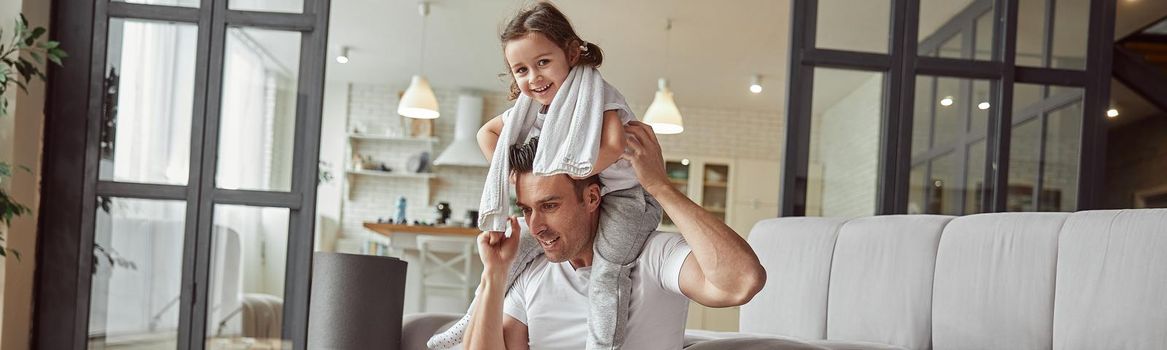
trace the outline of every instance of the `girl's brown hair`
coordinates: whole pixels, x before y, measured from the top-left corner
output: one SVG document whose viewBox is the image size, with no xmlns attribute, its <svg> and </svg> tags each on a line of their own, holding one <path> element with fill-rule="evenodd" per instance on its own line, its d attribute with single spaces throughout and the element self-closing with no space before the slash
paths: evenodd
<svg viewBox="0 0 1167 350">
<path fill-rule="evenodd" d="M 603 62 L 603 52 L 595 43 L 586 43 L 585 49 L 581 50 L 580 46 L 585 43 L 576 33 L 566 16 L 551 3 L 541 1 L 520 12 L 505 26 L 500 35 L 500 40 L 504 46 L 510 41 L 518 39 L 532 33 L 539 33 L 558 45 L 563 50 L 569 59 L 578 53 L 578 58 L 573 65 L 589 65 L 597 68 Z M 515 100 L 521 93 L 512 75 L 508 73 L 512 77 L 508 99 Z"/>
</svg>

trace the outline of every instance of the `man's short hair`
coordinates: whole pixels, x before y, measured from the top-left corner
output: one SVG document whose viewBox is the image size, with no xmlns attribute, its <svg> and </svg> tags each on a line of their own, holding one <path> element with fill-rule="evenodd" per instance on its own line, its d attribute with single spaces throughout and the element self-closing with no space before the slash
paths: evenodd
<svg viewBox="0 0 1167 350">
<path fill-rule="evenodd" d="M 530 173 L 533 171 L 534 161 L 539 141 L 539 137 L 535 137 L 523 144 L 518 144 L 511 146 L 509 160 L 510 170 L 512 175 L 516 175 Z M 600 185 L 600 181 L 598 175 L 592 175 L 583 179 L 576 179 L 569 176 L 577 195 L 577 199 L 582 200 L 584 191 L 592 184 Z"/>
</svg>

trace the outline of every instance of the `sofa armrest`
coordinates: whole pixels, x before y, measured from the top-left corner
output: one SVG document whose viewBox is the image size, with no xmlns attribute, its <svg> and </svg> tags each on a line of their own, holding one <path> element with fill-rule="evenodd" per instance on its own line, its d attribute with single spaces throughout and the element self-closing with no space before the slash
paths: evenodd
<svg viewBox="0 0 1167 350">
<path fill-rule="evenodd" d="M 449 313 L 416 313 L 404 315 L 402 323 L 402 344 L 401 349 L 405 350 L 424 349 L 428 349 L 426 343 L 430 337 L 450 324 L 460 319 L 463 314 Z"/>
</svg>

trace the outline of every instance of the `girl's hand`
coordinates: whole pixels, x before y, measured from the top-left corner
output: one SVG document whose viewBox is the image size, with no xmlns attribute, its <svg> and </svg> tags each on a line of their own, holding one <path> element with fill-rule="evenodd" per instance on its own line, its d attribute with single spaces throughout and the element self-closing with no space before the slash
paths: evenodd
<svg viewBox="0 0 1167 350">
<path fill-rule="evenodd" d="M 520 238 L 522 233 L 517 220 L 515 217 L 509 217 L 508 221 L 511 227 L 512 236 L 507 239 L 505 232 L 495 231 L 482 232 L 477 239 L 480 258 L 484 265 L 484 276 L 498 277 L 505 278 L 510 265 L 515 258 Z"/>
<path fill-rule="evenodd" d="M 629 161 L 633 167 L 639 182 L 650 194 L 665 188 L 672 188 L 666 175 L 663 157 L 659 143 L 652 128 L 647 124 L 637 121 L 630 121 L 625 128 L 627 136 L 626 149 L 621 158 Z"/>
</svg>

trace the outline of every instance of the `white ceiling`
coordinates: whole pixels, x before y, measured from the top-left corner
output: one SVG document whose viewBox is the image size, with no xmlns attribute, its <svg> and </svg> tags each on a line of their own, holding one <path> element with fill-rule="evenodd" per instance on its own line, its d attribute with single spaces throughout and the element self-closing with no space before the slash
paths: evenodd
<svg viewBox="0 0 1167 350">
<path fill-rule="evenodd" d="M 555 2 L 572 21 L 581 37 L 599 45 L 605 52 L 605 62 L 601 69 L 606 79 L 621 90 L 633 104 L 648 105 L 656 88 L 656 78 L 668 75 L 679 105 L 777 111 L 783 111 L 785 100 L 790 0 L 737 0 L 733 1 L 667 0 L 581 0 Z M 418 69 L 421 22 L 416 0 L 332 0 L 330 27 L 330 56 L 336 56 L 342 46 L 350 46 L 350 63 L 341 65 L 330 59 L 327 80 L 405 86 Z M 497 33 L 506 20 L 530 1 L 508 0 L 434 0 L 428 21 L 424 71 L 436 88 L 504 91 L 509 81 L 497 75 L 505 72 Z M 889 1 L 820 0 L 818 39 L 821 47 L 835 46 L 874 51 L 886 51 Z M 1055 26 L 1059 34 L 1054 43 L 1055 54 L 1085 53 L 1086 0 L 1060 0 Z M 1117 0 L 1116 37 L 1122 37 L 1167 13 L 1167 0 Z M 924 38 L 973 0 L 923 0 L 919 37 Z M 826 74 L 815 81 L 816 103 L 836 100 L 848 94 L 859 74 Z M 1022 23 L 1019 51 L 1038 45 L 1040 25 L 1040 0 L 1020 0 L 1023 18 L 1036 18 Z M 751 75 L 762 74 L 765 91 L 756 95 L 747 91 Z M 673 18 L 669 57 L 665 59 L 665 18 Z"/>
<path fill-rule="evenodd" d="M 582 39 L 598 44 L 604 51 L 605 61 L 601 68 L 606 80 L 619 88 L 633 104 L 648 105 L 655 91 L 657 78 L 667 74 L 679 104 L 687 106 L 732 107 L 756 110 L 781 110 L 785 87 L 788 15 L 789 0 L 739 0 L 730 2 L 645 0 L 596 0 L 592 1 L 561 1 L 556 4 L 568 15 Z M 334 56 L 342 45 L 351 47 L 351 62 L 343 65 L 330 61 L 327 80 L 404 85 L 417 69 L 421 18 L 415 0 L 333 0 L 329 42 Z M 497 76 L 505 71 L 497 35 L 501 25 L 528 2 L 507 0 L 435 0 L 428 21 L 424 71 L 434 86 L 440 88 L 469 88 L 504 91 L 509 82 Z M 747 91 L 752 74 L 762 74 L 765 90 L 756 96 Z M 665 59 L 666 17 L 674 19 L 671 34 L 670 58 Z"/>
</svg>

